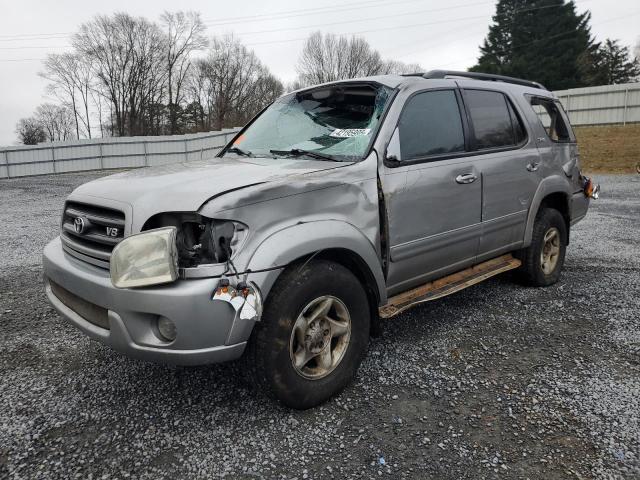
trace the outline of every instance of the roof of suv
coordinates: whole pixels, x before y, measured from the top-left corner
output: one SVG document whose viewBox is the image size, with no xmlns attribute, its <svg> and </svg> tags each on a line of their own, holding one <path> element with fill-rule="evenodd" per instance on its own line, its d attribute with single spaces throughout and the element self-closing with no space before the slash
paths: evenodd
<svg viewBox="0 0 640 480">
<path fill-rule="evenodd" d="M 529 90 L 534 89 L 547 96 L 550 92 L 542 85 L 536 82 L 506 76 L 472 72 L 466 72 L 439 70 L 433 70 L 425 73 L 418 73 L 399 75 L 394 74 L 364 77 L 334 82 L 330 82 L 327 84 L 360 81 L 375 82 L 392 88 L 396 88 L 405 85 L 414 84 L 418 82 L 426 82 L 436 79 L 448 79 L 453 81 L 462 79 L 478 81 L 480 83 L 490 83 L 494 86 L 499 86 L 505 89 L 522 90 Z"/>
</svg>

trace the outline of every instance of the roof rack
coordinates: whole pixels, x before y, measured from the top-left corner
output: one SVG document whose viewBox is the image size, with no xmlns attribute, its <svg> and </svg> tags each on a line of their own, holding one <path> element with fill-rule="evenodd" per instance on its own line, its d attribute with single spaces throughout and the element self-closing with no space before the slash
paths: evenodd
<svg viewBox="0 0 640 480">
<path fill-rule="evenodd" d="M 472 72 L 467 72 L 443 70 L 434 70 L 420 74 L 412 74 L 412 76 L 420 76 L 426 79 L 443 79 L 447 77 L 460 77 L 486 81 L 494 81 L 515 84 L 528 87 L 547 90 L 544 86 L 537 82 L 530 81 L 502 75 L 482 73 Z"/>
</svg>

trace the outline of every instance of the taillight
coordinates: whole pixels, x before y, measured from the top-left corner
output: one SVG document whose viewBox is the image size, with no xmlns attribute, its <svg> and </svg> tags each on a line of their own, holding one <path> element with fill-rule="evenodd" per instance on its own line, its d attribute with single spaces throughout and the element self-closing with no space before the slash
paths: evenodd
<svg viewBox="0 0 640 480">
<path fill-rule="evenodd" d="M 594 183 L 591 178 L 587 177 L 583 177 L 583 191 L 586 197 L 595 199 L 599 199 L 600 185 Z"/>
</svg>

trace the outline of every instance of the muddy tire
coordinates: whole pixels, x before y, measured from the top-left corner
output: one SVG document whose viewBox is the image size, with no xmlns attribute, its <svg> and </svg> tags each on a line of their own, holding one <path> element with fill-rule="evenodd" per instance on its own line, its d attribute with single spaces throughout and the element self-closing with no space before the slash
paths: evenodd
<svg viewBox="0 0 640 480">
<path fill-rule="evenodd" d="M 266 393 L 292 408 L 305 409 L 319 405 L 341 391 L 354 377 L 368 346 L 370 321 L 369 305 L 365 291 L 356 277 L 346 268 L 336 263 L 324 260 L 314 260 L 308 263 L 292 265 L 282 273 L 269 294 L 261 322 L 256 325 L 245 354 L 252 378 Z"/>
<path fill-rule="evenodd" d="M 533 228 L 532 242 L 529 247 L 519 252 L 518 257 L 522 260 L 522 265 L 518 271 L 519 278 L 524 284 L 539 287 L 552 285 L 559 280 L 564 263 L 567 243 L 567 225 L 562 215 L 557 209 L 545 208 L 538 211 Z"/>
</svg>

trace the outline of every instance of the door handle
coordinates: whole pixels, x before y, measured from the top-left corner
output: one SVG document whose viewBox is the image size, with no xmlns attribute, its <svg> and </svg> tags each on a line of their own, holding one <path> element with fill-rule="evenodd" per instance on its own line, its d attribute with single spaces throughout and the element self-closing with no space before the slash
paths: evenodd
<svg viewBox="0 0 640 480">
<path fill-rule="evenodd" d="M 537 171 L 540 165 L 540 162 L 536 162 L 538 163 L 529 163 L 526 167 L 529 172 L 533 172 Z"/>
<path fill-rule="evenodd" d="M 476 174 L 470 173 L 466 173 L 468 174 L 461 174 L 456 177 L 456 182 L 460 184 L 469 184 L 474 182 L 477 178 Z"/>
</svg>

